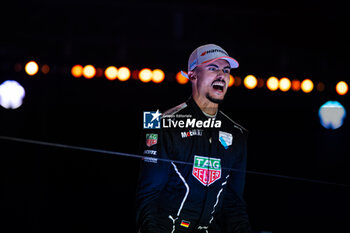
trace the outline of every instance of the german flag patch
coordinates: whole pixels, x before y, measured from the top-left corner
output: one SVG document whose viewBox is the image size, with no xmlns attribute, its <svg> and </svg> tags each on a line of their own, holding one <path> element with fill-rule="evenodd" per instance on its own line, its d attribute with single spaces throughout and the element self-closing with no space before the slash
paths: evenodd
<svg viewBox="0 0 350 233">
<path fill-rule="evenodd" d="M 182 220 L 180 224 L 182 227 L 188 228 L 190 224 L 190 222 L 188 221 Z"/>
</svg>

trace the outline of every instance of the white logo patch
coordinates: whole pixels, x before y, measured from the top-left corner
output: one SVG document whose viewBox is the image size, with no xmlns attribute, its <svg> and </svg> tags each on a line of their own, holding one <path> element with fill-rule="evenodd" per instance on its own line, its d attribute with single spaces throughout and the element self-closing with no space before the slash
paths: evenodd
<svg viewBox="0 0 350 233">
<path fill-rule="evenodd" d="M 220 131 L 219 132 L 219 140 L 220 142 L 224 147 L 226 149 L 230 146 L 232 145 L 232 141 L 233 139 L 232 134 L 226 132 Z"/>
</svg>

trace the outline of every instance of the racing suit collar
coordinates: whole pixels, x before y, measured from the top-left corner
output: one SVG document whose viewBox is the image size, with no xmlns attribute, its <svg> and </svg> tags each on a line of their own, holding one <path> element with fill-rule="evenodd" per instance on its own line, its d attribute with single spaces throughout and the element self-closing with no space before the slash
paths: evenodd
<svg viewBox="0 0 350 233">
<path fill-rule="evenodd" d="M 192 94 L 186 102 L 188 106 L 192 108 L 192 109 L 196 115 L 195 117 L 198 117 L 199 119 L 204 120 L 208 119 L 208 115 L 207 117 L 197 104 L 193 98 Z M 218 114 L 219 110 L 218 108 L 215 116 L 215 118 L 216 118 Z"/>
</svg>

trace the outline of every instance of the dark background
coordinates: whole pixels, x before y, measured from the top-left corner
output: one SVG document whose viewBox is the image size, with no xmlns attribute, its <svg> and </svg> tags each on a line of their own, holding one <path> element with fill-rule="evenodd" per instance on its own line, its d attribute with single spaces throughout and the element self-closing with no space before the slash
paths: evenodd
<svg viewBox="0 0 350 233">
<path fill-rule="evenodd" d="M 180 85 L 174 81 L 174 75 L 180 70 L 186 70 L 188 56 L 199 44 L 214 43 L 221 46 L 240 62 L 240 67 L 230 74 L 242 77 L 252 74 L 265 79 L 272 75 L 300 79 L 310 78 L 316 83 L 322 81 L 326 87 L 324 92 L 314 91 L 308 94 L 290 91 L 286 93 L 268 91 L 265 87 L 248 91 L 243 86 L 231 87 L 221 108 L 228 115 L 249 130 L 248 170 L 288 176 L 299 177 L 349 185 L 349 122 L 347 117 L 342 127 L 336 130 L 326 130 L 319 124 L 318 109 L 327 100 L 338 100 L 349 113 L 349 94 L 339 97 L 333 88 L 340 79 L 349 82 L 349 55 L 348 11 L 346 2 L 334 1 L 206 1 L 106 1 L 16 1 L 1 7 L 0 62 L 0 82 L 10 79 L 19 81 L 27 92 L 23 105 L 15 110 L 0 109 L 0 135 L 32 139 L 137 154 L 140 131 L 142 127 L 142 112 L 156 109 L 165 110 L 186 100 L 191 92 L 190 84 Z M 0 194 L 1 232 L 135 232 L 133 198 L 139 166 L 138 159 L 0 140 Z M 348 232 L 350 188 L 332 184 L 323 184 L 248 173 L 245 194 L 253 231 L 289 232 Z M 76 64 L 90 64 L 104 68 L 110 65 L 127 66 L 133 70 L 162 68 L 166 74 L 166 80 L 162 84 L 144 83 L 131 79 L 126 82 L 109 81 L 104 78 L 95 78 L 91 80 L 72 78 L 70 68 Z M 26 75 L 23 69 L 15 71 L 16 64 L 24 66 L 30 59 L 50 66 L 50 72 L 46 75 L 39 73 L 33 77 Z"/>
</svg>

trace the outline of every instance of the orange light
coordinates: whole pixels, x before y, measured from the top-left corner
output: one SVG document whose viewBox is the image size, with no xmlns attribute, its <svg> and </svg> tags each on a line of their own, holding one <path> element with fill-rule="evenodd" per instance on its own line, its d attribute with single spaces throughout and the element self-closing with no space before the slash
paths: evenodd
<svg viewBox="0 0 350 233">
<path fill-rule="evenodd" d="M 50 70 L 50 67 L 46 64 L 44 64 L 41 68 L 42 73 L 44 74 L 48 74 Z"/>
<path fill-rule="evenodd" d="M 279 86 L 280 90 L 284 92 L 288 91 L 291 87 L 291 82 L 288 78 L 284 77 L 280 79 L 279 82 Z"/>
<path fill-rule="evenodd" d="M 118 75 L 118 71 L 116 67 L 114 66 L 110 66 L 108 67 L 107 67 L 105 71 L 105 75 L 108 80 L 114 80 L 116 79 Z"/>
<path fill-rule="evenodd" d="M 229 87 L 231 87 L 234 83 L 235 81 L 234 77 L 230 74 L 230 80 L 228 86 Z"/>
<path fill-rule="evenodd" d="M 336 88 L 336 92 L 340 95 L 345 95 L 348 91 L 348 86 L 346 82 L 342 81 L 341 81 L 337 83 Z"/>
<path fill-rule="evenodd" d="M 152 79 L 152 71 L 150 69 L 146 68 L 145 68 L 141 70 L 139 74 L 139 77 L 140 81 L 144 82 L 147 83 L 145 82 L 150 82 Z"/>
<path fill-rule="evenodd" d="M 264 85 L 264 79 L 262 78 L 258 78 L 258 82 L 257 86 L 258 88 L 262 88 Z"/>
<path fill-rule="evenodd" d="M 120 67 L 118 71 L 118 79 L 121 81 L 127 81 L 130 77 L 131 74 L 129 69 L 126 67 Z"/>
<path fill-rule="evenodd" d="M 313 82 L 309 79 L 306 79 L 302 81 L 301 86 L 302 91 L 305 91 L 303 92 L 308 93 L 312 91 L 314 87 L 314 86 Z"/>
<path fill-rule="evenodd" d="M 322 92 L 325 90 L 325 84 L 323 82 L 319 82 L 316 87 L 317 91 Z"/>
<path fill-rule="evenodd" d="M 257 81 L 256 77 L 252 75 L 249 75 L 245 77 L 244 82 L 245 87 L 249 89 L 254 89 L 257 85 Z"/>
<path fill-rule="evenodd" d="M 301 82 L 298 80 L 294 79 L 293 81 L 292 79 L 291 88 L 293 91 L 299 91 L 301 87 Z"/>
<path fill-rule="evenodd" d="M 34 61 L 31 61 L 27 63 L 25 67 L 25 70 L 28 75 L 32 76 L 36 74 L 38 72 L 39 68 L 38 64 Z"/>
<path fill-rule="evenodd" d="M 74 65 L 71 70 L 71 74 L 74 76 L 72 77 L 79 78 L 83 75 L 83 67 L 80 65 Z"/>
<path fill-rule="evenodd" d="M 276 91 L 278 89 L 279 85 L 279 81 L 276 77 L 272 76 L 267 80 L 266 84 L 269 90 L 274 91 Z"/>
<path fill-rule="evenodd" d="M 88 79 L 90 79 L 94 77 L 96 73 L 96 70 L 94 66 L 90 65 L 86 65 L 85 67 L 84 65 L 83 72 L 83 76 Z"/>
<path fill-rule="evenodd" d="M 184 84 L 188 83 L 189 80 L 185 77 L 183 76 L 181 72 L 178 72 L 176 75 L 176 80 L 178 83 L 183 85 Z"/>
<path fill-rule="evenodd" d="M 156 83 L 159 83 L 163 81 L 165 77 L 165 75 L 163 71 L 159 69 L 155 69 L 154 71 L 153 69 L 152 76 L 152 81 Z"/>
<path fill-rule="evenodd" d="M 240 85 L 242 81 L 242 79 L 240 77 L 236 76 L 235 79 L 234 85 L 236 86 L 240 86 Z"/>
<path fill-rule="evenodd" d="M 96 68 L 96 77 L 101 78 L 99 77 L 103 77 L 104 71 L 102 68 Z"/>
</svg>

